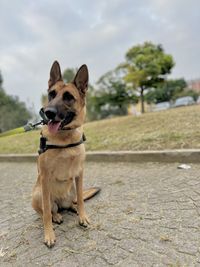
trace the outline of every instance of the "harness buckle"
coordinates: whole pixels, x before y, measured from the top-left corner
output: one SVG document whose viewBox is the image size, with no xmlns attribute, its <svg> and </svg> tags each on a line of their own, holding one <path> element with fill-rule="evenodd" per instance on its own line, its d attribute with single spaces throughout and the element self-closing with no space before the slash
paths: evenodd
<svg viewBox="0 0 200 267">
<path fill-rule="evenodd" d="M 41 138 L 40 136 L 40 146 L 38 151 L 39 155 L 45 152 L 46 150 L 46 143 L 47 139 L 46 138 L 42 136 Z"/>
</svg>

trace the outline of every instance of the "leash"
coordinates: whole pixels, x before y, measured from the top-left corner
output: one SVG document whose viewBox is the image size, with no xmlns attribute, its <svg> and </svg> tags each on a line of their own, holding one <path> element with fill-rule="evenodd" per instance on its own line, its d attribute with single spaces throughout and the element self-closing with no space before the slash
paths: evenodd
<svg viewBox="0 0 200 267">
<path fill-rule="evenodd" d="M 43 108 L 41 108 L 39 112 L 40 116 L 41 116 L 42 120 L 34 124 L 30 123 L 28 123 L 25 125 L 21 127 L 17 128 L 1 133 L 0 132 L 0 137 L 4 137 L 17 134 L 23 133 L 34 130 L 37 126 L 42 125 L 44 125 L 48 123 L 48 119 L 45 114 Z"/>
<path fill-rule="evenodd" d="M 41 120 L 41 121 L 34 124 L 30 123 L 29 123 L 24 126 L 17 128 L 1 133 L 0 132 L 0 137 L 4 137 L 13 135 L 23 133 L 34 130 L 38 125 L 43 125 L 45 124 L 43 120 Z"/>
<path fill-rule="evenodd" d="M 42 120 L 34 124 L 30 123 L 29 123 L 24 126 L 17 128 L 1 133 L 0 132 L 0 137 L 4 137 L 17 134 L 23 133 L 34 130 L 37 126 L 42 125 L 44 125 L 48 123 L 48 121 L 49 121 L 44 112 L 44 110 L 42 107 L 39 112 L 40 116 L 41 116 Z"/>
</svg>

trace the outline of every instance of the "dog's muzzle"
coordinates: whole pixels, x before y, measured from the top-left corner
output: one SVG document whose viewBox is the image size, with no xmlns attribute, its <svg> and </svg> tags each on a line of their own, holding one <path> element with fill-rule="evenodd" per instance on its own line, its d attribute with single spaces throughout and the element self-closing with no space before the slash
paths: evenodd
<svg viewBox="0 0 200 267">
<path fill-rule="evenodd" d="M 53 107 L 47 107 L 44 112 L 46 117 L 50 120 L 54 120 L 57 114 L 57 109 Z"/>
<path fill-rule="evenodd" d="M 58 112 L 57 113 L 57 109 L 54 107 L 48 107 L 46 108 L 41 108 L 40 112 L 40 116 L 42 117 L 44 124 L 48 124 L 50 122 L 54 122 Z M 60 114 L 63 116 L 60 118 L 61 126 L 60 124 L 60 129 L 61 129 L 68 124 L 72 122 L 72 121 L 75 117 L 76 116 L 75 112 L 71 111 L 68 111 L 66 115 Z"/>
</svg>

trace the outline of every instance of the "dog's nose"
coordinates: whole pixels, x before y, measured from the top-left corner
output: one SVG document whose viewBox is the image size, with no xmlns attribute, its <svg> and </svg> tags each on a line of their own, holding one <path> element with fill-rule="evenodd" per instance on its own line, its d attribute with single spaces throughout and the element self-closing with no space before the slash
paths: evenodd
<svg viewBox="0 0 200 267">
<path fill-rule="evenodd" d="M 47 117 L 47 118 L 51 120 L 55 119 L 57 112 L 56 108 L 52 107 L 47 107 L 45 110 L 45 114 Z"/>
</svg>

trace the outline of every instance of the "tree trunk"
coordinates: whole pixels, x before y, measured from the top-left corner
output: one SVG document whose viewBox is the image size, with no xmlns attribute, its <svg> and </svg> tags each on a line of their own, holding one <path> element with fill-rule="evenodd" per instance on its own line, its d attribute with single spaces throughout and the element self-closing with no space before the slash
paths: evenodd
<svg viewBox="0 0 200 267">
<path fill-rule="evenodd" d="M 141 113 L 145 113 L 144 102 L 144 89 L 145 88 L 141 87 L 140 97 L 141 105 Z"/>
</svg>

